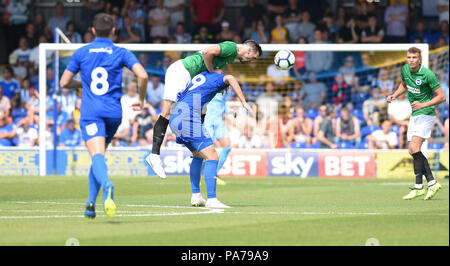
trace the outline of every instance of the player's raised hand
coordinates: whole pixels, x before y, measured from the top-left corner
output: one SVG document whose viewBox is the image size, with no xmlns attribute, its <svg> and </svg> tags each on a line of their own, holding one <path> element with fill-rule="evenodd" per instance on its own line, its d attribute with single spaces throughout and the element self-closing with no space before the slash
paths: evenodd
<svg viewBox="0 0 450 266">
<path fill-rule="evenodd" d="M 132 104 L 131 106 L 134 112 L 135 111 L 141 111 L 143 107 L 143 102 L 139 100 L 138 101 Z"/>
</svg>

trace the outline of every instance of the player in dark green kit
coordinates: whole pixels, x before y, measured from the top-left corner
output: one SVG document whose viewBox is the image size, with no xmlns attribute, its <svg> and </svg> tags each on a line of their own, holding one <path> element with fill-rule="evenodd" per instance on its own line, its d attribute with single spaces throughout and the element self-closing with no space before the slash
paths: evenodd
<svg viewBox="0 0 450 266">
<path fill-rule="evenodd" d="M 161 115 L 159 117 L 154 127 L 152 151 L 145 159 L 159 177 L 166 178 L 160 157 L 160 148 L 164 139 L 166 130 L 168 125 L 172 107 L 177 101 L 178 93 L 185 89 L 193 77 L 205 71 L 212 72 L 216 69 L 221 69 L 236 59 L 240 60 L 241 63 L 253 61 L 262 55 L 262 50 L 259 44 L 252 40 L 248 40 L 241 44 L 237 44 L 231 41 L 227 41 L 208 47 L 185 58 L 174 62 L 167 70 L 165 77 L 165 84 Z"/>
<path fill-rule="evenodd" d="M 436 118 L 435 106 L 446 101 L 446 97 L 436 76 L 433 72 L 421 64 L 421 52 L 417 47 L 413 47 L 407 50 L 407 64 L 404 65 L 401 72 L 402 81 L 397 90 L 391 95 L 387 97 L 387 102 L 389 103 L 396 99 L 401 94 L 406 93 L 412 108 L 412 113 L 407 132 L 407 138 L 409 142 L 408 149 L 413 158 L 414 170 L 416 178 L 415 186 L 411 190 L 403 199 L 407 200 L 416 198 L 425 195 L 425 201 L 430 199 L 443 187 L 433 177 L 428 161 L 424 154 L 422 153 L 421 148 L 425 141 L 430 137 L 433 124 Z M 424 175 L 428 183 L 428 191 L 424 190 L 422 181 Z"/>
</svg>

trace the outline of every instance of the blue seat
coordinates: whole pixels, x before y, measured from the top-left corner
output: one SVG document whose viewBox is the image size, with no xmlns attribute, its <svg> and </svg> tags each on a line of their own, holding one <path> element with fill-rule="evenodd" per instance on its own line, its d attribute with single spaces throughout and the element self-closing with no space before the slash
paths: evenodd
<svg viewBox="0 0 450 266">
<path fill-rule="evenodd" d="M 354 145 L 350 142 L 346 141 L 342 141 L 342 142 L 337 143 L 339 149 L 353 149 L 354 147 Z"/>
<path fill-rule="evenodd" d="M 310 147 L 310 148 L 315 149 L 316 148 L 320 148 L 320 142 L 314 142 L 316 143 L 312 143 Z"/>
<path fill-rule="evenodd" d="M 303 148 L 307 148 L 307 147 L 306 143 L 302 142 L 294 142 L 290 144 L 291 149 L 292 148 L 299 149 Z"/>
<path fill-rule="evenodd" d="M 428 146 L 429 149 L 436 149 L 438 150 L 443 149 L 444 145 L 442 143 L 438 142 L 434 143 L 429 143 Z"/>
<path fill-rule="evenodd" d="M 376 130 L 380 129 L 380 127 L 372 125 L 373 126 L 367 126 L 361 129 L 361 137 L 364 138 L 368 135 L 369 135 Z"/>
<path fill-rule="evenodd" d="M 363 141 L 358 144 L 356 148 L 359 149 L 367 149 L 369 148 L 368 145 L 369 142 L 368 139 L 364 139 Z"/>
</svg>

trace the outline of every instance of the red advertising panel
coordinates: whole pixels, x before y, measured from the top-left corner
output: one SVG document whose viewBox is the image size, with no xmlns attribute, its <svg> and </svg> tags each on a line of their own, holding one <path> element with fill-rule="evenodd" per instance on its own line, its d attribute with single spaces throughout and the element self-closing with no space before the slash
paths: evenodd
<svg viewBox="0 0 450 266">
<path fill-rule="evenodd" d="M 348 151 L 336 150 L 338 151 L 319 152 L 319 176 L 323 177 L 354 178 L 376 178 L 376 169 L 375 152 L 369 151 Z"/>
<path fill-rule="evenodd" d="M 267 168 L 267 152 L 265 151 L 252 150 L 236 149 L 232 149 L 228 156 L 227 160 L 221 169 L 218 174 L 221 176 L 242 177 L 265 177 L 268 175 Z M 220 151 L 217 152 L 220 154 Z"/>
</svg>

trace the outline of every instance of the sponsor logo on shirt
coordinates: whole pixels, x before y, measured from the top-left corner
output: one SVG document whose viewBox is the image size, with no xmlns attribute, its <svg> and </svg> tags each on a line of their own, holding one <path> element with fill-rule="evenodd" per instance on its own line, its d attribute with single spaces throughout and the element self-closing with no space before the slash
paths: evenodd
<svg viewBox="0 0 450 266">
<path fill-rule="evenodd" d="M 410 93 L 419 94 L 420 94 L 420 89 L 415 88 L 408 85 L 407 84 L 407 88 Z"/>
<path fill-rule="evenodd" d="M 108 47 L 104 48 L 93 48 L 89 49 L 89 53 L 105 53 L 112 54 L 112 48 Z"/>
</svg>

